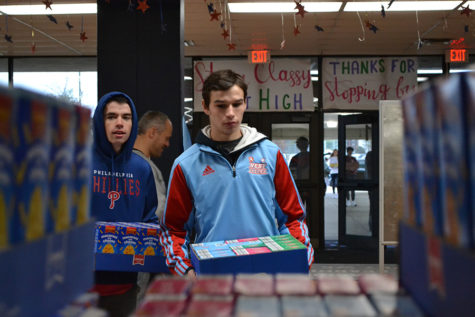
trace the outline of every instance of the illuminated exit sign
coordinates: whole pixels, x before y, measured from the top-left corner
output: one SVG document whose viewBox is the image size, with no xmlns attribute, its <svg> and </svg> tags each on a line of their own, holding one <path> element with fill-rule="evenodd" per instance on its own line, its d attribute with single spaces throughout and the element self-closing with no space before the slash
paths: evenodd
<svg viewBox="0 0 475 317">
<path fill-rule="evenodd" d="M 447 51 L 446 52 L 446 60 L 451 63 L 463 63 L 467 62 L 467 58 L 466 49 L 451 49 Z"/>
<path fill-rule="evenodd" d="M 270 60 L 270 51 L 266 50 L 254 50 L 248 52 L 248 61 L 253 64 L 268 63 Z"/>
</svg>

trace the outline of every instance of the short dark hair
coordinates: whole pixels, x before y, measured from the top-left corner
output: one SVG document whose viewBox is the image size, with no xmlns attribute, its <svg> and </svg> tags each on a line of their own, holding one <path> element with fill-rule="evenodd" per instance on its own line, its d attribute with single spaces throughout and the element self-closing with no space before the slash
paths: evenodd
<svg viewBox="0 0 475 317">
<path fill-rule="evenodd" d="M 138 134 L 143 134 L 151 127 L 156 127 L 158 130 L 158 132 L 162 132 L 165 128 L 166 121 L 170 118 L 165 114 L 159 111 L 147 111 L 140 119 L 138 123 Z"/>
<path fill-rule="evenodd" d="M 244 100 L 247 96 L 247 85 L 241 75 L 240 75 L 229 69 L 216 71 L 210 74 L 203 84 L 202 97 L 204 101 L 204 106 L 209 107 L 211 91 L 224 91 L 229 89 L 233 86 L 236 85 L 242 89 L 244 93 Z"/>
<path fill-rule="evenodd" d="M 297 142 L 304 142 L 309 143 L 309 142 L 308 138 L 304 136 L 300 136 L 296 141 Z"/>
<path fill-rule="evenodd" d="M 347 151 L 351 151 L 349 150 L 354 151 L 354 148 L 350 146 L 348 148 L 347 146 Z"/>
<path fill-rule="evenodd" d="M 110 98 L 106 100 L 104 109 L 103 110 L 105 115 L 107 109 L 107 105 L 110 103 L 115 101 L 116 102 L 120 104 L 128 104 L 131 109 L 131 107 L 129 99 L 122 95 L 114 95 L 110 97 Z"/>
</svg>

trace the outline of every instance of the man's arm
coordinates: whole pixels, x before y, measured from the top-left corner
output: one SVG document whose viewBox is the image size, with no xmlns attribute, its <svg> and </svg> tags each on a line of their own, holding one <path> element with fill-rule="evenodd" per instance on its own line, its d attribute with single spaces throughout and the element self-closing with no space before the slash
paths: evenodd
<svg viewBox="0 0 475 317">
<path fill-rule="evenodd" d="M 314 257 L 314 251 L 308 235 L 308 228 L 306 224 L 306 215 L 300 201 L 297 189 L 292 181 L 289 169 L 286 164 L 285 160 L 280 151 L 277 152 L 276 169 L 274 179 L 274 183 L 276 191 L 276 199 L 279 206 L 286 217 L 285 225 L 288 229 L 290 234 L 304 244 L 307 248 L 307 254 L 309 267 L 312 265 Z"/>
<path fill-rule="evenodd" d="M 192 269 L 188 246 L 190 241 L 189 236 L 190 232 L 186 230 L 186 225 L 189 220 L 190 215 L 193 208 L 192 197 L 180 166 L 178 164 L 172 171 L 166 206 L 161 222 L 162 230 L 160 234 L 160 243 L 165 251 L 167 259 L 166 260 L 167 265 L 173 274 L 186 275 Z"/>
</svg>

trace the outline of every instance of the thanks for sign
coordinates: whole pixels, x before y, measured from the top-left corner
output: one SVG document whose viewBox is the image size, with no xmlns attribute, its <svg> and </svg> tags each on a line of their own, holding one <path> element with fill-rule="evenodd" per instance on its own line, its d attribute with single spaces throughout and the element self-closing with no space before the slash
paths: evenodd
<svg viewBox="0 0 475 317">
<path fill-rule="evenodd" d="M 203 84 L 206 78 L 214 71 L 225 69 L 230 69 L 242 75 L 245 81 L 248 85 L 247 107 L 248 111 L 262 112 L 269 111 L 314 111 L 313 98 L 313 91 L 310 73 L 310 59 L 284 59 L 275 59 L 266 64 L 248 64 L 246 60 L 196 61 L 194 65 L 194 111 L 203 111 L 201 104 Z"/>
<path fill-rule="evenodd" d="M 384 100 L 401 99 L 411 91 L 417 84 L 417 59 L 414 57 L 378 57 L 374 58 L 324 58 L 322 67 L 323 103 L 323 108 L 344 109 L 357 109 L 378 110 L 379 100 Z"/>
</svg>

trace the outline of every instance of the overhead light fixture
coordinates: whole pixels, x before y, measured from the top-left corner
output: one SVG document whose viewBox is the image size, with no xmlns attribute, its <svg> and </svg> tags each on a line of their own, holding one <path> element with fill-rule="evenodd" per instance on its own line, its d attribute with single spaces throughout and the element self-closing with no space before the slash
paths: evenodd
<svg viewBox="0 0 475 317">
<path fill-rule="evenodd" d="M 327 123 L 326 124 L 328 128 L 336 128 L 338 126 L 338 122 L 333 120 L 329 120 L 325 122 Z"/>
<path fill-rule="evenodd" d="M 187 47 L 191 47 L 195 46 L 195 44 L 193 40 L 185 40 L 184 42 L 184 46 Z"/>
<path fill-rule="evenodd" d="M 184 98 L 184 102 L 189 102 L 193 101 L 193 98 Z"/>
<path fill-rule="evenodd" d="M 452 10 L 457 7 L 460 3 L 460 1 L 394 1 L 389 9 L 387 7 L 389 1 L 381 2 L 347 2 L 345 7 L 343 11 L 348 12 L 376 12 L 381 11 L 381 6 L 385 7 L 387 11 L 391 12 L 398 11 L 448 11 Z"/>
<path fill-rule="evenodd" d="M 449 73 L 467 73 L 474 72 L 474 70 L 468 69 L 451 69 L 450 68 Z"/>
<path fill-rule="evenodd" d="M 13 15 L 50 15 L 73 14 L 97 14 L 97 3 L 77 3 L 75 4 L 55 4 L 51 6 L 51 9 L 46 9 L 45 5 L 0 5 L 0 10 L 2 14 Z"/>
<path fill-rule="evenodd" d="M 193 80 L 192 79 L 192 77 L 190 76 L 184 76 L 184 80 L 187 81 Z"/>
<path fill-rule="evenodd" d="M 311 81 L 318 81 L 319 79 L 319 77 L 317 76 L 311 76 Z"/>
<path fill-rule="evenodd" d="M 311 70 L 310 73 L 312 75 L 318 75 L 318 70 Z"/>
<path fill-rule="evenodd" d="M 417 72 L 418 76 L 420 74 L 442 74 L 443 72 L 443 70 L 441 69 L 418 69 Z"/>
<path fill-rule="evenodd" d="M 288 2 L 238 2 L 228 3 L 229 11 L 232 13 L 277 13 L 296 12 L 295 6 L 295 2 L 290 1 Z M 337 12 L 341 9 L 342 2 L 307 2 L 307 0 L 304 4 L 304 9 L 308 12 Z"/>
<path fill-rule="evenodd" d="M 417 77 L 417 82 L 424 82 L 428 80 L 428 77 Z"/>
</svg>

